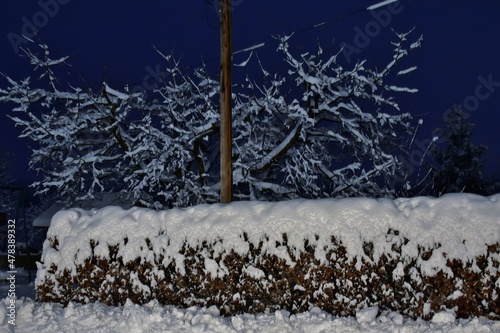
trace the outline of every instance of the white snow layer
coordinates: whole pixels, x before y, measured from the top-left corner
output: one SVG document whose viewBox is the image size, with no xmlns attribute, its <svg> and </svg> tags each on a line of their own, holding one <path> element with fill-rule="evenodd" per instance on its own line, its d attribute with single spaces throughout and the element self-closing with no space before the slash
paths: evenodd
<svg viewBox="0 0 500 333">
<path fill-rule="evenodd" d="M 450 313 L 440 313 L 430 322 L 406 319 L 394 312 L 383 313 L 374 319 L 375 309 L 361 310 L 355 318 L 337 318 L 315 307 L 309 312 L 292 315 L 282 310 L 274 313 L 254 315 L 246 314 L 229 317 L 221 317 L 216 307 L 204 308 L 194 307 L 183 309 L 160 305 L 156 300 L 140 307 L 128 301 L 124 306 L 112 307 L 97 303 L 83 305 L 71 303 L 66 307 L 52 303 L 37 303 L 30 299 L 23 298 L 16 301 L 16 326 L 8 324 L 9 315 L 7 311 L 8 299 L 0 300 L 0 332 L 29 333 L 27 332 L 48 333 L 70 332 L 79 333 L 114 333 L 121 332 L 132 333 L 205 332 L 222 333 L 229 332 L 252 333 L 312 333 L 343 332 L 347 333 L 360 332 L 384 333 L 399 332 L 411 333 L 454 332 L 500 332 L 500 322 L 479 318 L 465 320 L 457 319 Z"/>
<path fill-rule="evenodd" d="M 347 255 L 359 265 L 362 259 L 370 261 L 363 249 L 363 242 L 373 242 L 375 262 L 383 254 L 393 255 L 391 247 L 395 241 L 402 246 L 402 256 L 409 259 L 416 258 L 424 274 L 431 276 L 441 269 L 446 270 L 446 259 L 458 259 L 471 262 L 476 257 L 487 253 L 487 247 L 500 241 L 500 195 L 485 197 L 468 194 L 449 194 L 439 198 L 421 197 L 394 200 L 384 199 L 356 198 L 311 200 L 296 200 L 281 202 L 236 202 L 228 204 L 199 205 L 191 208 L 156 211 L 140 208 L 124 209 L 112 206 L 97 210 L 71 209 L 57 213 L 53 218 L 47 237 L 58 240 L 58 250 L 50 247 L 49 241 L 45 242 L 42 256 L 43 266 L 39 265 L 36 282 L 41 283 L 53 263 L 59 270 L 68 269 L 74 273 L 76 264 L 81 264 L 91 255 L 90 240 L 96 241 L 95 255 L 107 258 L 109 245 L 120 244 L 119 256 L 126 262 L 141 258 L 152 261 L 154 253 L 163 254 L 165 266 L 175 259 L 177 269 L 183 274 L 183 257 L 178 253 L 186 240 L 193 248 L 205 240 L 215 245 L 216 255 L 233 251 L 245 255 L 249 248 L 249 242 L 256 244 L 263 240 L 265 251 L 286 260 L 292 266 L 294 259 L 276 242 L 282 242 L 282 234 L 287 233 L 288 245 L 294 248 L 297 256 L 303 248 L 305 238 L 312 245 L 317 245 L 316 258 L 326 262 L 324 247 L 331 246 L 331 235 L 340 240 L 346 248 Z M 206 269 L 216 275 L 224 274 L 224 267 L 218 267 L 216 262 L 206 261 Z M 425 261 L 419 259 L 419 246 L 425 249 L 435 249 L 431 258 Z M 152 241 L 153 251 L 148 249 L 145 239 Z M 392 273 L 397 275 L 403 269 L 402 264 Z M 249 269 L 249 274 L 257 277 L 260 273 Z M 244 240 L 243 233 L 248 237 L 248 241 Z"/>
</svg>

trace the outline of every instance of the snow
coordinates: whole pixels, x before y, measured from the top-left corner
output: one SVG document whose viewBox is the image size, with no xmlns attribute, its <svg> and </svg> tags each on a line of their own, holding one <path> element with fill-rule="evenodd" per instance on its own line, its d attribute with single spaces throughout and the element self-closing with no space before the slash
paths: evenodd
<svg viewBox="0 0 500 333">
<path fill-rule="evenodd" d="M 243 269 L 243 273 L 244 273 L 249 276 L 256 279 L 260 279 L 265 277 L 265 273 L 261 270 L 253 266 L 248 266 Z"/>
<path fill-rule="evenodd" d="M 398 0 L 387 0 L 375 4 L 368 7 L 367 6 L 367 10 L 373 10 L 381 7 L 396 1 Z"/>
<path fill-rule="evenodd" d="M 356 314 L 356 318 L 357 322 L 361 324 L 366 323 L 370 323 L 374 322 L 376 318 L 379 311 L 378 307 L 369 307 L 364 309 L 357 312 Z"/>
<path fill-rule="evenodd" d="M 282 233 L 288 233 L 288 243 L 300 250 L 304 237 L 312 243 L 327 245 L 330 234 L 341 238 L 352 260 L 367 259 L 362 247 L 364 241 L 374 242 L 373 260 L 390 251 L 391 244 L 406 237 L 409 241 L 402 248 L 406 256 L 418 258 L 417 245 L 436 249 L 436 245 L 441 244 L 428 261 L 418 263 L 427 275 L 444 268 L 443 257 L 460 259 L 465 261 L 486 253 L 486 244 L 496 243 L 500 238 L 500 195 L 485 197 L 468 194 L 450 194 L 439 198 L 421 197 L 395 200 L 360 198 L 312 200 L 295 200 L 283 202 L 235 202 L 231 204 L 198 205 L 190 208 L 159 211 L 137 208 L 125 209 L 111 206 L 96 210 L 71 209 L 59 212 L 53 218 L 48 234 L 49 239 L 58 236 L 59 250 L 49 247 L 48 240 L 44 245 L 43 262 L 37 273 L 37 281 L 41 281 L 48 274 L 46 267 L 55 262 L 59 269 L 71 269 L 89 253 L 89 240 L 93 239 L 99 243 L 95 250 L 105 257 L 108 253 L 104 244 L 119 244 L 124 262 L 140 257 L 147 258 L 152 254 L 144 242 L 149 237 L 153 244 L 153 251 L 164 251 L 165 259 L 182 263 L 183 258 L 177 252 L 185 241 L 193 245 L 205 240 L 213 241 L 214 251 L 246 253 L 249 249 L 249 242 L 264 241 L 268 252 L 283 258 L 293 265 L 292 257 L 275 243 L 282 240 Z M 78 304 L 70 302 L 67 307 L 54 303 L 33 302 L 32 295 L 34 284 L 16 286 L 16 321 L 15 332 L 286 332 L 465 332 L 500 332 L 500 322 L 480 318 L 458 319 L 452 309 L 435 313 L 430 321 L 412 320 L 394 312 L 382 311 L 376 307 L 361 309 L 352 317 L 339 318 L 314 307 L 307 312 L 292 315 L 284 310 L 273 313 L 237 315 L 223 318 L 216 307 L 194 307 L 183 309 L 162 305 L 156 301 L 140 306 L 129 301 L 123 306 L 110 307 L 100 303 Z M 0 332 L 7 332 L 14 327 L 8 323 L 9 317 L 7 307 L 10 303 L 4 286 L 0 284 Z M 214 276 L 219 276 L 226 271 L 213 260 L 206 260 L 205 269 Z M 242 273 L 257 279 L 264 277 L 264 272 L 253 266 L 246 266 Z M 400 275 L 405 262 L 401 262 L 392 274 Z M 322 259 L 326 251 L 317 251 L 316 257 Z M 126 245 L 123 241 L 124 237 L 129 238 Z"/>
<path fill-rule="evenodd" d="M 417 69 L 417 66 L 413 66 L 413 67 L 408 68 L 404 70 L 399 71 L 396 75 L 405 75 L 414 71 Z"/>
<path fill-rule="evenodd" d="M 436 324 L 447 324 L 454 323 L 456 319 L 455 315 L 451 312 L 444 311 L 442 312 L 436 313 L 433 317 L 431 321 Z"/>
<path fill-rule="evenodd" d="M 247 52 L 256 50 L 257 49 L 265 46 L 265 43 L 259 43 L 247 48 L 242 49 L 238 51 L 233 52 L 233 55 L 236 54 L 243 52 Z"/>
<path fill-rule="evenodd" d="M 219 201 L 218 163 L 219 81 L 211 78 L 204 63 L 188 75 L 180 61 L 157 50 L 166 62 L 165 68 L 158 63 L 154 69 L 147 69 L 156 81 L 164 79 L 157 87 L 113 88 L 106 82 L 97 91 L 56 85 L 55 66 L 63 60 L 49 61 L 47 45 L 39 45 L 46 54 L 43 60 L 27 50 L 25 55 L 50 78 L 51 87 L 34 87 L 29 79 L 19 81 L 6 77 L 10 87 L 0 91 L 0 101 L 14 103 L 11 118 L 22 130 L 21 137 L 36 143 L 31 159 L 32 167 L 45 177 L 33 184 L 38 195 L 54 190 L 68 203 L 74 203 L 106 189 L 127 193 L 131 200 L 149 208 L 182 207 Z M 389 75 L 410 52 L 405 46 L 409 34 L 397 34 L 398 42 L 391 44 L 394 48 L 393 59 L 382 71 L 365 67 L 367 62 L 362 60 L 345 69 L 336 61 L 343 51 L 326 58 L 319 44 L 315 54 L 307 52 L 298 55 L 289 46 L 289 36 L 279 37 L 279 54 L 290 67 L 281 74 L 266 72 L 262 63 L 256 57 L 264 81 L 249 74 L 243 82 L 234 82 L 240 92 L 233 94 L 234 112 L 235 198 L 256 200 L 335 196 L 394 196 L 395 186 L 390 181 L 379 182 L 383 175 L 401 176 L 395 167 L 398 160 L 393 154 L 404 144 L 410 124 L 409 114 L 401 113 L 395 97 L 402 92 L 414 92 L 414 89 L 388 85 Z M 236 52 L 239 66 L 245 66 L 265 44 L 260 43 Z M 339 150 L 349 152 L 348 163 L 360 166 L 354 169 L 337 162 Z M 404 68 L 397 75 L 409 74 L 415 67 Z M 76 198 L 75 187 L 86 196 Z M 341 193 L 332 193 L 331 188 L 338 189 Z"/>
<path fill-rule="evenodd" d="M 410 240 L 401 247 L 401 255 L 408 259 L 416 259 L 419 267 L 425 276 L 433 276 L 439 269 L 451 275 L 445 261 L 456 259 L 471 261 L 487 252 L 487 245 L 496 244 L 500 238 L 500 195 L 485 197 L 468 194 L 449 194 L 439 198 L 419 197 L 408 199 L 382 199 L 358 198 L 307 200 L 294 200 L 282 202 L 235 202 L 229 205 L 217 204 L 209 205 L 205 204 L 183 209 L 156 211 L 136 207 L 126 210 L 120 207 L 111 206 L 96 210 L 72 209 L 58 212 L 53 218 L 46 237 L 58 240 L 59 250 L 53 249 L 47 241 L 42 256 L 43 265 L 38 270 L 37 281 L 42 281 L 48 273 L 47 268 L 54 264 L 58 267 L 58 272 L 67 269 L 72 272 L 91 255 L 90 239 L 98 243 L 97 251 L 106 259 L 108 245 L 120 245 L 119 255 L 125 263 L 132 261 L 138 257 L 146 260 L 155 255 L 164 255 L 166 264 L 174 260 L 181 274 L 184 266 L 183 257 L 178 254 L 185 242 L 194 247 L 205 241 L 212 244 L 219 243 L 220 253 L 228 253 L 232 251 L 245 256 L 249 250 L 249 243 L 258 244 L 262 241 L 265 252 L 283 259 L 291 266 L 295 265 L 287 250 L 280 245 L 286 232 L 288 245 L 296 250 L 296 258 L 303 249 L 305 238 L 319 250 L 331 245 L 331 236 L 335 236 L 345 245 L 348 257 L 360 266 L 362 259 L 370 261 L 363 248 L 364 243 L 374 243 L 373 259 L 376 263 L 383 254 L 393 257 L 399 255 L 392 252 L 392 244 Z M 223 276 L 225 271 L 214 262 L 207 260 L 205 269 L 214 276 Z M 426 261 L 419 257 L 419 246 L 425 249 L 434 249 L 430 258 Z M 321 262 L 326 262 L 325 251 L 317 250 L 315 256 Z M 260 275 L 250 267 L 245 270 L 251 277 Z M 404 267 L 402 262 L 393 274 L 399 275 Z M 151 240 L 153 249 L 149 251 L 145 239 Z M 391 231 L 399 231 L 395 236 Z"/>
<path fill-rule="evenodd" d="M 183 309 L 160 305 L 155 300 L 141 307 L 128 302 L 123 306 L 111 307 L 98 303 L 82 305 L 71 303 L 66 307 L 52 303 L 38 303 L 28 298 L 17 299 L 17 319 L 14 331 L 18 333 L 36 332 L 41 333 L 67 332 L 90 333 L 99 332 L 103 333 L 120 332 L 134 333 L 175 332 L 215 332 L 219 333 L 232 332 L 248 333 L 252 332 L 283 333 L 289 332 L 300 333 L 344 332 L 348 333 L 363 332 L 383 333 L 400 332 L 412 333 L 453 332 L 500 332 L 500 323 L 482 318 L 476 318 L 468 320 L 456 320 L 451 313 L 437 313 L 430 322 L 407 319 L 396 313 L 392 312 L 379 314 L 376 318 L 372 317 L 377 309 L 362 310 L 353 318 L 337 318 L 315 307 L 309 312 L 292 315 L 285 311 L 278 311 L 274 313 L 254 315 L 244 314 L 231 317 L 221 317 L 215 307 L 204 308 L 194 307 Z M 7 324 L 6 299 L 0 301 L 0 332 L 7 332 L 14 327 Z"/>
</svg>

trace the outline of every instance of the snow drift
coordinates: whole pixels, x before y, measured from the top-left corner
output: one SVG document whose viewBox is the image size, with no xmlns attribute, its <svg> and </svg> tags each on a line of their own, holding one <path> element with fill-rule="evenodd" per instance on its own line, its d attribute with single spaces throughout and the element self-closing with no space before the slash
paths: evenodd
<svg viewBox="0 0 500 333">
<path fill-rule="evenodd" d="M 102 301 L 108 304 L 124 304 L 128 299 L 144 305 L 154 298 L 162 303 L 184 307 L 216 305 L 223 314 L 273 311 L 283 309 L 295 313 L 318 307 L 337 315 L 352 315 L 362 308 L 374 306 L 411 316 L 428 318 L 446 308 L 453 310 L 459 317 L 484 316 L 496 319 L 500 316 L 499 288 L 500 234 L 500 195 L 485 197 L 466 194 L 453 194 L 437 198 L 421 197 L 397 200 L 360 198 L 344 199 L 300 200 L 273 203 L 265 202 L 237 202 L 227 205 L 202 205 L 189 208 L 155 211 L 139 208 L 124 210 L 118 207 L 108 207 L 98 210 L 70 209 L 56 214 L 49 229 L 37 275 L 37 299 L 41 301 L 56 301 L 61 303 Z"/>
</svg>

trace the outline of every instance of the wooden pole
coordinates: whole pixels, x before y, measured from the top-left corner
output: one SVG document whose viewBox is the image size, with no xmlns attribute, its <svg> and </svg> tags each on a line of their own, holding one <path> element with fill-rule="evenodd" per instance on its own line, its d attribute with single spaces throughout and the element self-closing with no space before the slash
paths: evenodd
<svg viewBox="0 0 500 333">
<path fill-rule="evenodd" d="M 220 114 L 221 118 L 220 131 L 221 185 L 220 203 L 228 203 L 232 201 L 232 137 L 231 92 L 231 56 L 232 52 L 231 47 L 231 15 L 230 4 L 231 0 L 222 0 L 221 7 L 221 61 L 220 84 Z"/>
</svg>

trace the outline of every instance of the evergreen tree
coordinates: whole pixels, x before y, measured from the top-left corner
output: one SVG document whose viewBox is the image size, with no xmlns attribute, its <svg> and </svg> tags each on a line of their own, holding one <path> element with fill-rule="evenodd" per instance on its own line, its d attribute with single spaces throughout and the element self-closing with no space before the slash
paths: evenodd
<svg viewBox="0 0 500 333">
<path fill-rule="evenodd" d="M 466 192 L 484 195 L 491 194 L 493 189 L 490 182 L 484 177 L 483 172 L 485 161 L 484 154 L 487 150 L 486 145 L 481 145 L 477 146 L 472 143 L 472 136 L 475 128 L 475 124 L 467 122 L 465 113 L 460 105 L 455 105 L 446 119 L 447 127 L 447 131 L 439 130 L 442 134 L 440 138 L 443 145 L 433 145 L 432 150 L 432 155 L 436 164 L 433 171 L 433 194 L 437 196 L 447 193 Z"/>
</svg>

